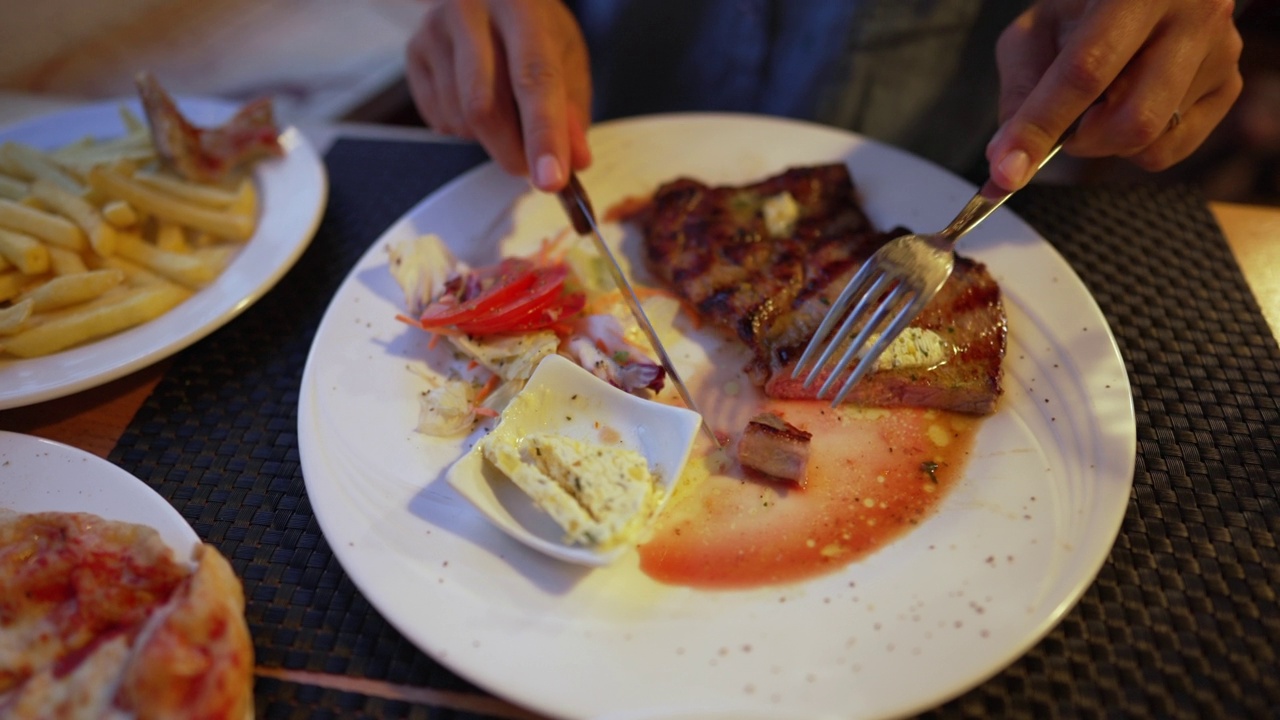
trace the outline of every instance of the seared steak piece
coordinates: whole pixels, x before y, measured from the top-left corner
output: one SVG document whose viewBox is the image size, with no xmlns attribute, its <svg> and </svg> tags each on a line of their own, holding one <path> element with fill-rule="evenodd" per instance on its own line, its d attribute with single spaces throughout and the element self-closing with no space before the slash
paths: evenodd
<svg viewBox="0 0 1280 720">
<path fill-rule="evenodd" d="M 636 216 L 643 231 L 645 259 L 650 270 L 690 304 L 706 320 L 737 335 L 756 355 L 749 371 L 771 397 L 813 398 L 821 379 L 806 390 L 790 378 L 791 369 L 829 307 L 859 267 L 878 248 L 905 229 L 884 232 L 874 228 L 857 201 L 851 177 L 844 163 L 792 169 L 751 185 L 713 187 L 684 177 L 660 186 L 649 205 Z M 873 371 L 848 395 L 847 402 L 860 405 L 929 407 L 981 414 L 991 412 L 1000 393 L 1001 365 L 1006 339 L 1006 321 L 998 286 L 983 264 L 960 257 L 951 278 L 912 326 L 936 332 L 946 343 L 945 360 L 928 367 L 902 367 Z M 777 207 L 791 204 L 790 222 L 779 223 Z M 784 193 L 795 201 L 779 204 Z"/>
<path fill-rule="evenodd" d="M 767 413 L 756 416 L 748 423 L 738 443 L 738 460 L 743 467 L 771 481 L 790 483 L 803 487 L 805 483 L 805 473 L 809 456 L 811 433 L 796 427 L 774 414 Z"/>
</svg>

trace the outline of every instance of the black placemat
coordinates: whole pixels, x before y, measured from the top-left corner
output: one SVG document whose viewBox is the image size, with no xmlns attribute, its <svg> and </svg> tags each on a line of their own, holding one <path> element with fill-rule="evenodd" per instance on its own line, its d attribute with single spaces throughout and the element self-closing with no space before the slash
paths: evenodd
<svg viewBox="0 0 1280 720">
<path fill-rule="evenodd" d="M 1138 423 L 1138 454 L 1134 491 L 1119 539 L 1107 563 L 1080 603 L 1043 642 L 987 683 L 934 711 L 928 717 L 1049 716 L 1274 717 L 1280 707 L 1280 608 L 1274 587 L 1280 586 L 1277 440 L 1280 436 L 1280 352 L 1202 198 L 1187 188 L 1031 188 L 1013 199 L 1015 209 L 1059 249 L 1089 286 L 1117 336 L 1133 385 Z M 342 674 L 450 690 L 470 690 L 470 685 L 415 649 L 378 615 L 345 576 L 324 540 L 305 496 L 295 435 L 297 399 L 306 352 L 329 299 L 358 257 L 386 227 L 441 183 L 484 158 L 470 146 L 341 140 L 326 155 L 331 184 L 329 207 L 313 244 L 279 286 L 238 319 L 177 356 L 124 435 L 110 458 L 161 491 L 207 540 L 221 547 L 244 580 L 259 665 Z M 257 684 L 259 717 L 390 717 L 475 718 L 479 716 L 264 680 Z"/>
</svg>

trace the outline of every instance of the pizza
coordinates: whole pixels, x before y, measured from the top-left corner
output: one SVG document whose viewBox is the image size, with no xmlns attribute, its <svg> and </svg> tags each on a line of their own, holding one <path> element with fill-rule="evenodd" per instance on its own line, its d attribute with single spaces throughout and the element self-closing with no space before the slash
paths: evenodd
<svg viewBox="0 0 1280 720">
<path fill-rule="evenodd" d="M 20 514 L 0 510 L 0 716 L 7 718 L 234 718 L 252 717 L 253 649 L 245 617 L 243 588 L 226 559 L 210 544 L 196 546 L 191 561 L 180 560 L 153 527 L 104 519 L 93 514 L 51 512 Z"/>
</svg>

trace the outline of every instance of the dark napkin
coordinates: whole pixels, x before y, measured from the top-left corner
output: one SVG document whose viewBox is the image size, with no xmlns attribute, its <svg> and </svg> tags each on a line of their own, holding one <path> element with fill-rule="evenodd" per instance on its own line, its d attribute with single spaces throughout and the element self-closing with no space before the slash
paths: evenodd
<svg viewBox="0 0 1280 720">
<path fill-rule="evenodd" d="M 1105 566 L 1080 602 L 1042 642 L 988 682 L 931 712 L 926 717 L 1052 716 L 1275 717 L 1280 706 L 1280 555 L 1277 551 L 1280 417 L 1280 351 L 1204 201 L 1193 189 L 1142 187 L 1126 188 L 1031 187 L 1011 200 L 1012 207 L 1063 253 L 1097 299 L 1120 344 L 1133 387 L 1139 432 L 1135 487 L 1119 538 Z M 258 665 L 362 677 L 447 691 L 481 692 L 414 648 L 380 617 L 347 578 L 324 540 L 307 500 L 297 456 L 296 415 L 301 375 L 313 334 L 333 293 L 360 255 L 391 223 L 442 183 L 485 159 L 473 146 L 343 139 L 325 155 L 331 183 L 329 206 L 311 247 L 278 286 L 237 319 L 177 356 L 110 456 L 170 500 L 203 538 L 222 549 L 244 581 Z M 483 716 L 262 679 L 256 686 L 258 717 L 426 717 L 448 720 Z"/>
</svg>

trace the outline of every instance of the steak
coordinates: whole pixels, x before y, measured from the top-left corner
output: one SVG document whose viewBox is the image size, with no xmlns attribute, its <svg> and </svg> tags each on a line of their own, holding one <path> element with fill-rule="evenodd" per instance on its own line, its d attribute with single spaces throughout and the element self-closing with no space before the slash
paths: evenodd
<svg viewBox="0 0 1280 720">
<path fill-rule="evenodd" d="M 813 399 L 824 377 L 805 389 L 789 373 L 831 304 L 870 254 L 906 229 L 876 229 L 860 206 L 848 168 L 843 163 L 794 168 L 758 182 L 740 186 L 712 186 L 684 177 L 662 185 L 636 218 L 643 232 L 643 252 L 647 267 L 707 321 L 736 335 L 755 355 L 747 371 L 771 398 Z M 925 407 L 979 414 L 991 413 L 1001 392 L 1001 365 L 1006 343 L 1006 321 L 999 288 L 983 264 L 958 256 L 952 276 L 911 326 L 935 332 L 945 340 L 945 360 L 930 367 L 880 369 L 868 374 L 850 393 L 845 402 L 874 407 Z M 794 200 L 792 220 L 779 229 L 771 204 L 786 192 Z"/>
<path fill-rule="evenodd" d="M 750 420 L 739 440 L 738 457 L 740 464 L 746 469 L 761 477 L 771 481 L 795 484 L 800 487 L 805 486 L 805 475 L 810 453 L 811 433 L 790 424 L 775 414 L 768 413 L 757 416 Z"/>
</svg>

